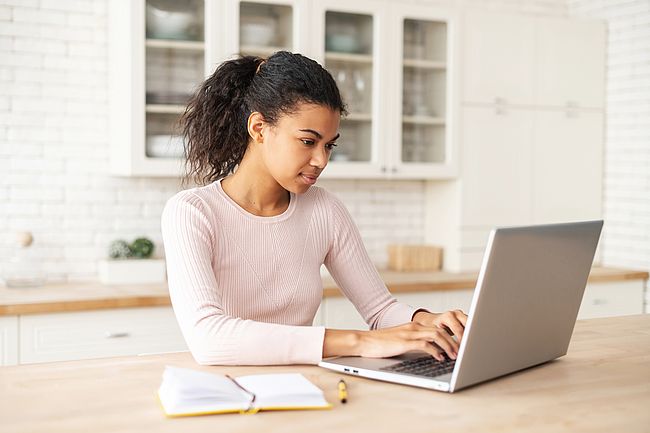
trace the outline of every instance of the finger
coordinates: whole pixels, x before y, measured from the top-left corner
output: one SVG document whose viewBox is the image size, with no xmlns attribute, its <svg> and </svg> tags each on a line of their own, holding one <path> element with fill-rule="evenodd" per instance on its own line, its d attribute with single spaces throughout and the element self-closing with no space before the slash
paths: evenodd
<svg viewBox="0 0 650 433">
<path fill-rule="evenodd" d="M 409 350 L 416 350 L 423 351 L 429 354 L 437 360 L 440 361 L 444 361 L 445 359 L 443 350 L 436 345 L 432 344 L 425 340 L 412 340 L 412 348 Z"/>
<path fill-rule="evenodd" d="M 455 317 L 460 321 L 464 328 L 465 326 L 466 328 L 467 318 L 468 316 L 461 310 L 455 310 L 454 312 Z"/>
<path fill-rule="evenodd" d="M 429 334 L 428 339 L 434 343 L 442 349 L 450 358 L 455 359 L 457 355 L 458 349 L 458 343 L 448 334 L 444 330 L 439 330 Z"/>
<path fill-rule="evenodd" d="M 464 334 L 464 327 L 460 321 L 455 317 L 457 316 L 452 316 L 444 325 L 449 329 L 451 330 L 452 335 L 454 335 L 458 338 L 458 342 L 460 342 Z"/>
</svg>

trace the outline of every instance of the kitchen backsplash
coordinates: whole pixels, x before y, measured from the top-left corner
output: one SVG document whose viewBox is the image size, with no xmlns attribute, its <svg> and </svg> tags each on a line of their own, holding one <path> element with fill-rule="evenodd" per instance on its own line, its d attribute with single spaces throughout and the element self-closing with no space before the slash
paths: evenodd
<svg viewBox="0 0 650 433">
<path fill-rule="evenodd" d="M 180 188 L 178 179 L 123 178 L 108 176 L 107 111 L 107 21 L 105 0 L 1 0 L 0 5 L 0 209 L 0 266 L 10 258 L 14 250 L 14 233 L 19 230 L 33 231 L 38 254 L 51 280 L 76 280 L 96 277 L 96 260 L 105 256 L 109 242 L 117 238 L 131 240 L 137 236 L 149 236 L 160 246 L 160 214 L 166 200 Z M 393 242 L 423 242 L 425 181 L 357 181 L 327 180 L 319 183 L 342 197 L 359 227 L 370 254 L 380 267 L 386 263 L 386 244 Z M 650 194 L 650 182 L 647 174 L 637 176 L 646 182 L 634 183 L 633 194 L 645 192 L 645 207 L 636 206 L 637 197 L 623 191 L 630 174 L 620 171 L 634 163 L 633 152 L 624 149 L 629 140 L 615 130 L 607 137 L 621 148 L 620 152 L 608 153 L 605 209 L 617 225 L 610 224 L 604 255 L 614 264 L 647 265 L 650 261 L 650 211 L 647 198 Z M 479 0 L 439 1 L 417 2 L 464 7 L 481 6 L 495 9 L 563 16 L 570 10 L 580 14 L 597 16 L 616 1 L 515 0 L 485 1 Z M 618 209 L 632 204 L 638 212 L 635 233 L 646 233 L 645 244 L 623 230 L 630 225 Z M 619 102 L 627 90 L 610 87 L 608 97 Z M 648 115 L 634 142 L 644 137 L 648 141 Z M 581 7 L 580 3 L 597 3 L 602 8 L 594 11 Z M 645 152 L 646 170 L 650 154 L 647 145 L 637 153 Z M 646 84 L 650 73 L 646 68 L 644 74 Z M 630 3 L 647 4 L 644 0 Z M 646 185 L 640 192 L 638 185 Z"/>
</svg>

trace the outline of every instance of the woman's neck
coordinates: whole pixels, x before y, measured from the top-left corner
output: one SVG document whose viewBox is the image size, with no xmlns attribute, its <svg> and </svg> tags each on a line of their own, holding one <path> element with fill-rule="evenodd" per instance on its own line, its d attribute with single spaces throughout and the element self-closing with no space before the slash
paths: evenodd
<svg viewBox="0 0 650 433">
<path fill-rule="evenodd" d="M 240 206 L 247 211 L 258 216 L 274 216 L 279 215 L 286 211 L 289 205 L 290 199 L 290 193 L 280 185 L 269 175 L 259 175 L 266 170 L 255 169 L 249 164 L 245 164 L 243 160 L 235 173 L 223 179 L 221 184 L 224 192 Z"/>
</svg>

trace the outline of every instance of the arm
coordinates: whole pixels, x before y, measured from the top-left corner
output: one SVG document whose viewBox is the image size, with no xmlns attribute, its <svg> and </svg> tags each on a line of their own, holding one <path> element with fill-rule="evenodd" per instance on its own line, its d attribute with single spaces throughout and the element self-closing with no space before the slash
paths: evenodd
<svg viewBox="0 0 650 433">
<path fill-rule="evenodd" d="M 416 309 L 408 305 L 399 302 L 391 295 L 370 258 L 366 250 L 357 227 L 348 211 L 339 199 L 328 193 L 326 200 L 330 208 L 330 224 L 332 231 L 329 250 L 325 258 L 324 263 L 337 284 L 345 295 L 355 306 L 357 310 L 372 330 L 400 325 L 411 321 Z"/>
<path fill-rule="evenodd" d="M 233 365 L 318 363 L 321 359 L 324 334 L 324 327 L 293 326 L 265 323 L 229 316 L 222 311 L 221 292 L 216 280 L 212 266 L 216 234 L 200 197 L 190 192 L 186 192 L 169 200 L 162 214 L 162 231 L 166 254 L 168 282 L 172 304 L 181 329 L 194 358 L 199 364 L 226 364 Z"/>
<path fill-rule="evenodd" d="M 390 294 L 370 259 L 364 246 L 357 228 L 344 205 L 336 197 L 331 196 L 332 208 L 331 219 L 334 232 L 330 249 L 325 259 L 325 264 L 338 285 L 370 326 L 372 331 L 326 330 L 323 349 L 323 357 L 342 355 L 380 357 L 393 356 L 412 350 L 421 350 L 429 353 L 438 359 L 442 359 L 442 351 L 446 352 L 452 358 L 456 357 L 466 318 L 461 311 L 436 314 L 399 303 Z M 448 330 L 458 336 L 458 340 L 454 340 Z"/>
</svg>

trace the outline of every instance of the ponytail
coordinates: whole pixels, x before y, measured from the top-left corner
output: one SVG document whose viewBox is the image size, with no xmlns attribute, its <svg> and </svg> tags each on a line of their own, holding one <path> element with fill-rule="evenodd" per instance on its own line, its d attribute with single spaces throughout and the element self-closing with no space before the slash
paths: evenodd
<svg viewBox="0 0 650 433">
<path fill-rule="evenodd" d="M 335 82 L 331 75 L 316 62 L 304 56 L 280 50 L 265 60 L 255 56 L 242 56 L 219 65 L 213 74 L 204 81 L 189 101 L 180 121 L 185 147 L 187 180 L 190 178 L 199 184 L 206 184 L 231 174 L 242 159 L 249 142 L 247 123 L 249 115 L 254 111 L 260 112 L 269 124 L 275 124 L 280 114 L 289 114 L 300 101 L 324 105 L 345 114 L 346 110 Z"/>
<path fill-rule="evenodd" d="M 241 127 L 247 123 L 247 110 L 245 104 L 246 93 L 262 60 L 258 57 L 246 56 L 222 63 L 210 77 L 206 79 L 189 101 L 181 120 L 182 130 L 185 144 L 186 164 L 186 172 L 198 183 L 204 183 L 221 178 L 232 172 L 242 159 L 248 143 L 247 127 Z"/>
</svg>

